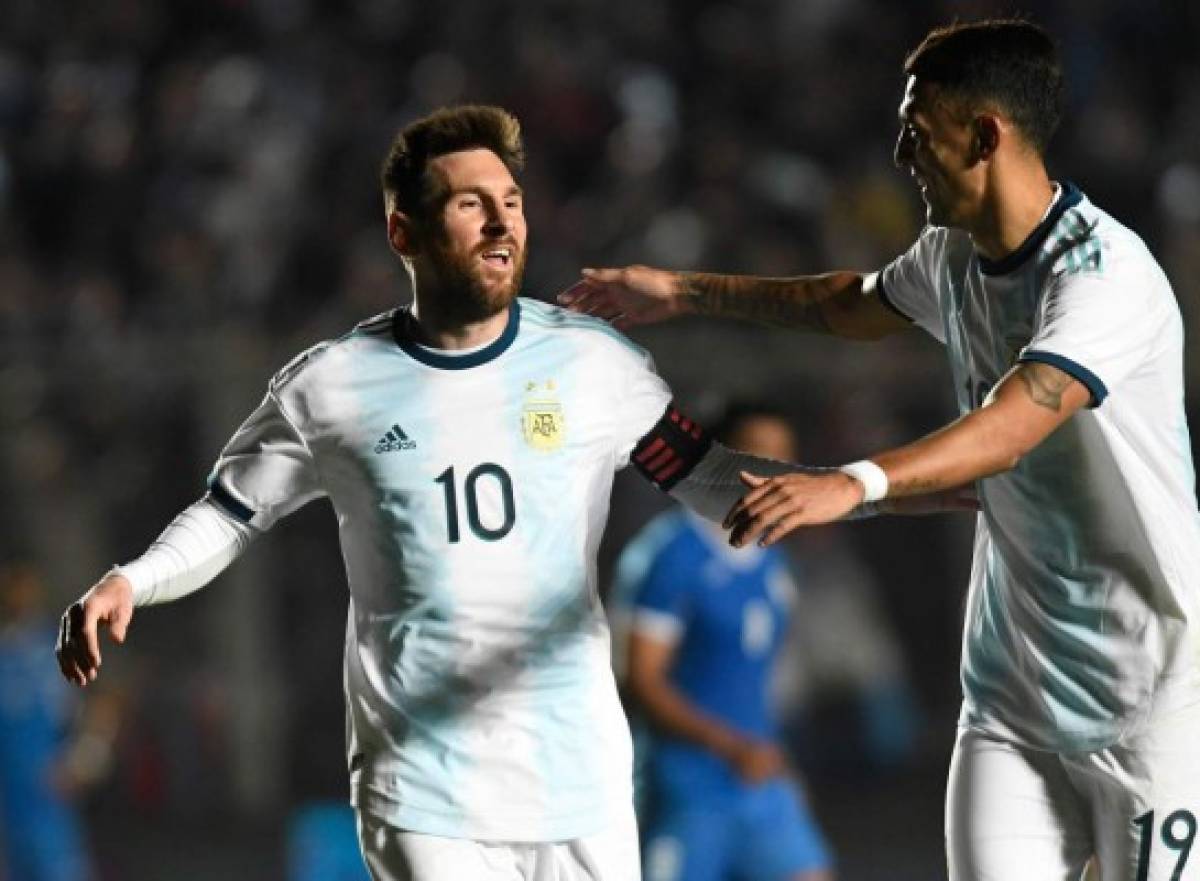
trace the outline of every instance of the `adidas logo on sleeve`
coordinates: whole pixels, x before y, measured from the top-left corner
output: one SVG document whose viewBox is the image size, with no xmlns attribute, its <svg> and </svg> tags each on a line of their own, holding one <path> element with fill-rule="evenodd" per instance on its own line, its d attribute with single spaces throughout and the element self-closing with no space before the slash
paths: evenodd
<svg viewBox="0 0 1200 881">
<path fill-rule="evenodd" d="M 410 439 L 398 424 L 394 424 L 390 430 L 377 442 L 373 451 L 378 454 L 412 449 L 416 448 L 416 442 Z"/>
</svg>

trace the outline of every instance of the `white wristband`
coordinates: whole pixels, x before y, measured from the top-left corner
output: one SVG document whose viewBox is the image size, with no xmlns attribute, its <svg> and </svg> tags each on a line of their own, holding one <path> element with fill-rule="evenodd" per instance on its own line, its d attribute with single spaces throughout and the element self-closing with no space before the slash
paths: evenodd
<svg viewBox="0 0 1200 881">
<path fill-rule="evenodd" d="M 886 498 L 889 487 L 889 483 L 886 473 L 876 464 L 869 460 L 860 460 L 839 467 L 840 471 L 858 480 L 864 487 L 863 503 L 871 503 Z"/>
</svg>

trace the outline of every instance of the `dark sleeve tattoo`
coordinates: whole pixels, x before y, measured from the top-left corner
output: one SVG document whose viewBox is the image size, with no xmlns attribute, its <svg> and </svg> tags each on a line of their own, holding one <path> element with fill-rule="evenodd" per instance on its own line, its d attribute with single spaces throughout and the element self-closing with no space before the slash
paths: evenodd
<svg viewBox="0 0 1200 881">
<path fill-rule="evenodd" d="M 1063 394 L 1074 380 L 1071 376 L 1058 368 L 1039 362 L 1027 362 L 1017 370 L 1017 374 L 1031 400 L 1038 405 L 1057 412 L 1061 409 Z"/>
<path fill-rule="evenodd" d="M 684 295 L 690 299 L 697 314 L 738 318 L 789 328 L 800 328 L 828 334 L 835 333 L 829 322 L 826 311 L 828 298 L 838 293 L 822 276 L 791 279 L 685 273 L 683 277 Z"/>
</svg>

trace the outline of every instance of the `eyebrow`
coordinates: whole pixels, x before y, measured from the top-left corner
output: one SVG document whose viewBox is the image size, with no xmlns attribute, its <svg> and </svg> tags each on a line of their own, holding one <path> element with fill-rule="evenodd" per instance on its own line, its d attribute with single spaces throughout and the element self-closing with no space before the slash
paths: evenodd
<svg viewBox="0 0 1200 881">
<path fill-rule="evenodd" d="M 489 194 L 489 190 L 485 187 L 481 186 L 468 186 L 451 190 L 450 196 L 468 193 L 484 196 Z M 504 191 L 503 196 L 507 197 L 515 195 L 520 196 L 524 195 L 523 189 L 519 185 L 513 184 Z"/>
</svg>

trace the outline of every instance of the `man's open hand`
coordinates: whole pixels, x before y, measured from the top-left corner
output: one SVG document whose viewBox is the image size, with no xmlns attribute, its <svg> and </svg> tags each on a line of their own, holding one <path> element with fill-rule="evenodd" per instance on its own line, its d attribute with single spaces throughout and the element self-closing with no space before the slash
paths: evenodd
<svg viewBox="0 0 1200 881">
<path fill-rule="evenodd" d="M 840 519 L 862 501 L 864 489 L 859 481 L 839 471 L 818 474 L 794 473 L 765 478 L 742 472 L 741 479 L 751 490 L 731 508 L 722 526 L 731 530 L 730 544 L 739 547 L 757 538 L 760 546 L 770 545 L 800 526 L 824 524 Z"/>
<path fill-rule="evenodd" d="M 677 273 L 636 265 L 618 269 L 583 269 L 583 279 L 558 295 L 558 302 L 572 311 L 588 314 L 607 320 L 619 329 L 663 321 L 687 312 L 681 277 Z"/>
<path fill-rule="evenodd" d="M 116 573 L 109 573 L 64 612 L 61 621 L 56 650 L 61 673 L 70 682 L 83 688 L 96 679 L 101 665 L 101 654 L 99 644 L 99 625 L 106 624 L 111 638 L 119 644 L 124 642 L 133 611 L 133 587 L 126 578 Z"/>
</svg>

